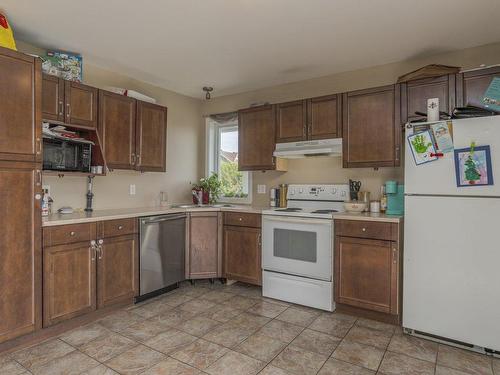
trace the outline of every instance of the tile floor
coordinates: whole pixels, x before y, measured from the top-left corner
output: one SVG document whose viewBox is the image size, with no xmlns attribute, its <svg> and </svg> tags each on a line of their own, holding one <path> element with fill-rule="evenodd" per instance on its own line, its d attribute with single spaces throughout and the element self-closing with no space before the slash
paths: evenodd
<svg viewBox="0 0 500 375">
<path fill-rule="evenodd" d="M 263 298 L 260 289 L 238 283 L 229 286 L 199 282 L 194 287 L 187 283 L 175 291 L 157 298 L 116 312 L 99 321 L 66 333 L 43 343 L 0 357 L 0 375 L 71 375 L 75 374 L 97 375 L 130 374 L 159 375 L 191 375 L 200 374 L 223 375 L 365 375 L 374 374 L 397 375 L 403 374 L 432 375 L 500 375 L 500 360 L 423 340 L 403 335 L 400 329 L 390 325 L 336 313 L 330 313 Z"/>
</svg>

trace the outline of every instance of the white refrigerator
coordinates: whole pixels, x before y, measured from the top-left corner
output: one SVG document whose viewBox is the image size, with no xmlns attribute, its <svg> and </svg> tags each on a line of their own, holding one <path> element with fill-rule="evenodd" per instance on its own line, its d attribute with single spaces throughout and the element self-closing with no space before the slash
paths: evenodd
<svg viewBox="0 0 500 375">
<path fill-rule="evenodd" d="M 421 334 L 431 335 L 475 346 L 477 350 L 488 349 L 493 350 L 500 354 L 500 116 L 453 120 L 453 137 L 455 149 L 469 147 L 473 140 L 477 146 L 490 145 L 494 186 L 480 186 L 456 187 L 454 152 L 446 154 L 438 160 L 417 166 L 405 138 L 405 204 L 403 302 L 403 327 Z M 406 129 L 407 136 L 413 133 L 413 129 Z"/>
</svg>

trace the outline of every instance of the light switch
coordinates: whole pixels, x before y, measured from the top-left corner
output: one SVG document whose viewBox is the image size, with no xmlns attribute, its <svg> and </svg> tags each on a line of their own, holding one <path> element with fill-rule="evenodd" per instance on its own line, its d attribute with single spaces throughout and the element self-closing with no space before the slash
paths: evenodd
<svg viewBox="0 0 500 375">
<path fill-rule="evenodd" d="M 257 187 L 257 193 L 260 194 L 266 194 L 266 185 L 262 184 L 258 184 Z"/>
<path fill-rule="evenodd" d="M 136 193 L 136 186 L 135 184 L 131 184 L 129 187 L 129 195 L 135 195 Z"/>
</svg>

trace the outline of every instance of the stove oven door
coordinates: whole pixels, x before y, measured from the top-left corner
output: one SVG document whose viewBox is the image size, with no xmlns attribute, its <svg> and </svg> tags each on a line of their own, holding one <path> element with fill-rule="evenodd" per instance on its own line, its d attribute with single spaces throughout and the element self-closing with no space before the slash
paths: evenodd
<svg viewBox="0 0 500 375">
<path fill-rule="evenodd" d="M 282 216 L 263 215 L 262 225 L 262 269 L 269 271 L 273 271 L 287 274 L 307 277 L 320 280 L 331 281 L 333 265 L 333 220 Z"/>
</svg>

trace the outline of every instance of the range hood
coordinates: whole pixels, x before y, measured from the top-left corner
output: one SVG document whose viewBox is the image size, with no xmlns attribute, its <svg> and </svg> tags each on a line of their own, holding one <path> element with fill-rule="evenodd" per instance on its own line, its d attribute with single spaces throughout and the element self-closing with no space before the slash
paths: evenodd
<svg viewBox="0 0 500 375">
<path fill-rule="evenodd" d="M 333 138 L 331 139 L 315 140 L 284 143 L 277 143 L 273 156 L 281 158 L 300 158 L 318 156 L 342 156 L 342 138 Z"/>
</svg>

